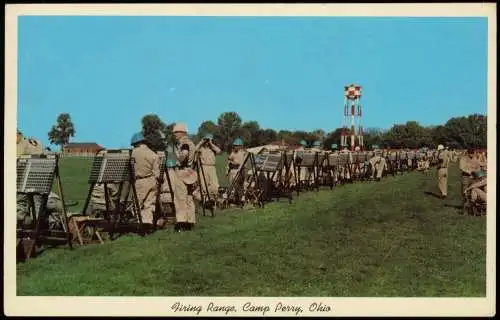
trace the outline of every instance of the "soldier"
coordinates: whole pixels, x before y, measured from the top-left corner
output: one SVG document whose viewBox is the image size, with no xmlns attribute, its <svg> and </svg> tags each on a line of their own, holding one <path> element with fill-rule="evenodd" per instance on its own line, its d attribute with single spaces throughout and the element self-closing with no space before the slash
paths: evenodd
<svg viewBox="0 0 500 320">
<path fill-rule="evenodd" d="M 212 196 L 217 196 L 219 185 L 216 168 L 216 155 L 220 154 L 221 150 L 218 146 L 213 143 L 213 134 L 207 134 L 198 144 L 196 147 L 200 160 L 203 169 L 203 173 L 200 178 L 202 184 L 199 188 L 204 188 L 206 180 L 207 190 Z"/>
<path fill-rule="evenodd" d="M 300 143 L 300 147 L 296 150 L 298 150 L 302 151 L 307 149 L 308 148 L 307 146 L 307 142 L 305 140 L 301 140 Z"/>
<path fill-rule="evenodd" d="M 462 172 L 462 192 L 464 192 L 465 188 L 469 186 L 472 182 L 474 173 L 480 171 L 482 166 L 486 165 L 485 163 L 480 161 L 474 157 L 474 149 L 469 149 L 466 155 L 461 156 L 459 163 L 459 167 Z"/>
<path fill-rule="evenodd" d="M 421 151 L 422 159 L 421 157 L 420 164 L 420 170 L 424 172 L 426 172 L 429 170 L 430 164 L 429 160 L 430 161 L 428 152 L 427 148 L 422 148 Z"/>
<path fill-rule="evenodd" d="M 387 166 L 386 162 L 385 157 L 382 156 L 382 152 L 379 148 L 378 145 L 374 145 L 376 146 L 373 146 L 375 155 L 369 161 L 372 167 L 372 179 L 376 178 L 377 179 L 375 180 L 380 181 L 383 173 Z M 376 173 L 376 177 L 375 176 Z"/>
<path fill-rule="evenodd" d="M 474 182 L 467 187 L 462 190 L 464 194 L 471 190 L 471 201 L 474 202 L 481 202 L 486 203 L 487 199 L 487 180 L 485 175 L 483 171 L 480 170 L 475 173 L 476 178 Z"/>
<path fill-rule="evenodd" d="M 34 138 L 25 138 L 22 133 L 21 131 L 17 130 L 17 156 L 24 155 L 40 155 L 44 154 L 44 149 L 42 143 L 38 140 Z"/>
<path fill-rule="evenodd" d="M 180 222 L 189 210 L 187 203 L 188 190 L 186 185 L 182 182 L 177 173 L 177 160 L 166 158 L 166 170 L 164 174 L 163 182 L 160 195 L 160 202 L 163 204 L 173 203 L 176 211 L 176 224 L 174 228 L 177 232 L 189 230 L 189 226 L 184 222 Z M 158 227 L 163 228 L 166 224 L 166 220 L 161 218 L 158 222 Z M 169 175 L 172 191 L 170 188 L 167 177 L 167 173 Z M 181 213 L 177 216 L 177 212 Z"/>
<path fill-rule="evenodd" d="M 185 210 L 177 210 L 176 214 L 177 218 L 176 231 L 184 230 L 192 230 L 196 222 L 196 206 L 194 200 L 193 194 L 195 190 L 198 177 L 197 173 L 193 170 L 195 151 L 196 153 L 196 147 L 193 142 L 189 139 L 186 125 L 183 123 L 176 123 L 172 130 L 177 141 L 176 153 L 178 162 L 177 173 L 180 179 L 186 186 L 187 193 L 185 197 L 186 201 L 186 205 Z"/>
<path fill-rule="evenodd" d="M 243 141 L 240 137 L 234 140 L 231 153 L 228 157 L 228 168 L 227 175 L 229 179 L 229 183 L 232 184 L 235 179 L 237 178 L 237 174 L 240 167 L 243 163 L 245 156 L 246 152 L 243 148 Z M 241 170 L 241 175 L 240 179 L 235 187 L 238 191 L 245 187 L 244 182 L 246 179 L 244 170 Z M 242 201 L 244 201 L 244 196 L 239 194 L 237 191 L 237 198 L 241 198 Z"/>
<path fill-rule="evenodd" d="M 321 149 L 321 142 L 318 140 L 316 140 L 315 142 L 314 140 L 313 147 L 317 149 Z"/>
<path fill-rule="evenodd" d="M 156 187 L 160 174 L 158 161 L 159 161 L 158 155 L 149 148 L 143 134 L 140 132 L 133 135 L 131 142 L 132 147 L 133 145 L 132 156 L 135 160 L 135 186 L 139 203 L 141 210 L 142 223 L 152 226 L 154 219 L 154 215 L 156 200 Z"/>
<path fill-rule="evenodd" d="M 438 163 L 437 171 L 438 179 L 438 186 L 441 193 L 441 198 L 443 199 L 447 197 L 447 178 L 448 174 L 449 156 L 443 145 L 438 145 L 437 151 L 438 151 L 437 157 Z"/>
<path fill-rule="evenodd" d="M 330 173 L 332 177 L 334 184 L 336 185 L 338 181 L 339 175 L 338 165 L 335 165 L 335 167 L 331 167 L 330 169 Z M 331 144 L 331 154 L 338 156 L 339 152 L 338 151 L 338 145 L 336 144 Z"/>
</svg>

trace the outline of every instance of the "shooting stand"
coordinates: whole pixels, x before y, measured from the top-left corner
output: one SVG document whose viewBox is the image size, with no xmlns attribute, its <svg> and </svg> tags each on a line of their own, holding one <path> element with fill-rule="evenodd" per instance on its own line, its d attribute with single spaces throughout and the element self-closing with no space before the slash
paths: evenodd
<svg viewBox="0 0 500 320">
<path fill-rule="evenodd" d="M 394 177 L 397 173 L 397 154 L 393 154 L 392 152 L 387 155 L 387 162 L 389 170 L 388 169 L 388 174 L 392 174 Z"/>
<path fill-rule="evenodd" d="M 292 201 L 292 193 L 288 185 L 287 188 L 285 181 L 286 177 L 285 154 L 280 152 L 278 153 L 268 152 L 255 156 L 255 167 L 256 167 L 258 182 L 257 180 L 258 187 L 262 192 L 262 201 L 271 201 L 274 196 L 278 202 L 281 197 L 287 197 L 290 204 Z"/>
<path fill-rule="evenodd" d="M 210 209 L 211 217 L 215 217 L 216 203 L 216 195 L 210 193 L 207 182 L 205 173 L 199 152 L 196 152 L 194 161 L 193 166 L 197 173 L 198 177 L 198 185 L 201 197 L 201 204 L 202 208 L 203 216 L 206 216 L 206 209 Z"/>
<path fill-rule="evenodd" d="M 339 154 L 339 159 L 338 163 L 340 171 L 340 178 L 343 185 L 347 182 L 352 182 L 351 158 L 351 154 L 342 152 L 340 153 Z"/>
<path fill-rule="evenodd" d="M 336 176 L 338 179 L 339 165 L 339 155 L 335 153 L 327 153 L 323 161 L 323 166 L 325 173 L 325 179 L 324 183 L 332 189 L 336 184 Z"/>
<path fill-rule="evenodd" d="M 351 175 L 352 180 L 359 181 L 363 179 L 364 171 L 364 165 L 365 157 L 364 153 L 358 152 L 353 152 L 352 154 L 351 167 L 352 177 Z"/>
<path fill-rule="evenodd" d="M 153 225 L 157 226 L 158 219 L 163 218 L 168 221 L 174 221 L 176 216 L 176 209 L 174 201 L 174 191 L 169 168 L 166 161 L 167 157 L 167 153 L 164 151 L 157 152 L 159 159 L 159 164 L 160 178 L 157 184 L 155 207 L 155 212 Z M 167 198 L 162 197 L 163 191 L 163 183 L 167 183 L 168 187 Z M 166 182 L 164 179 L 166 176 Z"/>
<path fill-rule="evenodd" d="M 17 259 L 22 261 L 30 258 L 36 256 L 36 248 L 45 244 L 54 245 L 62 245 L 66 244 L 72 249 L 71 235 L 69 232 L 68 219 L 59 169 L 59 159 L 58 155 L 28 155 L 17 158 L 17 194 L 26 197 L 27 201 L 29 205 L 28 212 L 32 219 L 32 223 L 28 226 L 22 225 L 17 228 Z M 51 215 L 58 221 L 55 226 L 49 224 L 49 214 L 46 205 L 55 180 L 62 205 L 62 214 Z M 38 202 L 39 207 L 35 208 Z"/>
<path fill-rule="evenodd" d="M 99 239 L 100 236 L 96 229 L 101 229 L 109 234 L 110 241 L 116 232 L 122 233 L 129 230 L 131 226 L 133 230 L 143 235 L 145 234 L 140 211 L 140 207 L 135 186 L 135 162 L 131 155 L 132 150 L 108 150 L 95 156 L 88 181 L 90 185 L 89 192 L 83 210 L 83 215 L 86 215 L 89 203 L 96 184 L 102 184 L 104 188 L 105 206 L 104 217 L 95 217 L 82 221 L 84 225 L 92 230 L 90 239 L 84 239 L 88 241 L 92 241 L 94 233 Z M 112 211 L 111 204 L 109 185 L 111 184 L 118 185 L 118 195 L 115 201 Z M 81 245 L 85 243 L 81 232 L 82 228 L 75 225 L 75 229 Z M 123 193 L 124 185 L 129 187 L 123 198 Z M 132 194 L 130 198 L 130 191 Z"/>
<path fill-rule="evenodd" d="M 255 166 L 255 159 L 252 153 L 248 152 L 245 155 L 243 163 L 239 167 L 235 177 L 223 194 L 222 207 L 227 209 L 231 203 L 236 204 L 243 208 L 246 202 L 252 202 L 254 206 L 256 205 L 260 207 L 263 207 L 262 198 L 262 190 L 258 188 L 257 181 L 258 181 L 257 172 Z M 246 178 L 246 166 L 249 162 L 252 172 L 248 181 L 248 186 L 244 185 L 247 183 Z"/>
<path fill-rule="evenodd" d="M 399 166 L 400 170 L 402 173 L 408 171 L 409 171 L 408 158 L 408 152 L 406 151 L 400 151 L 399 154 Z"/>
<path fill-rule="evenodd" d="M 297 196 L 300 190 L 305 190 L 303 189 L 309 190 L 316 189 L 316 191 L 319 191 L 319 182 L 318 173 L 319 165 L 318 152 L 305 152 L 297 152 L 295 159 L 294 166 L 296 170 L 297 188 Z M 302 170 L 306 170 L 305 173 L 305 180 L 301 179 L 301 174 Z"/>
</svg>

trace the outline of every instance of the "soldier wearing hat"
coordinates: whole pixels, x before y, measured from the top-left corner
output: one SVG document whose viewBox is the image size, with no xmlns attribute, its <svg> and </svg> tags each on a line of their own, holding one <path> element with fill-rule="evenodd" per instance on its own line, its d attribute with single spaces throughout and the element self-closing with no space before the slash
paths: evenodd
<svg viewBox="0 0 500 320">
<path fill-rule="evenodd" d="M 382 156 L 382 151 L 380 150 L 378 145 L 373 145 L 372 148 L 374 151 L 374 155 L 369 161 L 370 164 L 372 169 L 372 174 L 371 178 L 374 179 L 376 178 L 377 181 L 380 181 L 384 170 L 385 170 L 387 165 L 385 157 Z"/>
<path fill-rule="evenodd" d="M 237 174 L 240 167 L 244 161 L 246 152 L 243 147 L 243 141 L 241 138 L 237 138 L 233 141 L 232 150 L 228 158 L 228 175 L 230 185 L 237 178 Z M 241 189 L 244 185 L 245 178 L 245 174 L 244 170 L 241 170 L 241 177 L 238 183 L 237 190 Z"/>
<path fill-rule="evenodd" d="M 321 142 L 318 140 L 316 140 L 315 142 L 314 140 L 313 147 L 317 149 L 321 149 Z"/>
<path fill-rule="evenodd" d="M 28 138 L 24 137 L 21 131 L 17 129 L 17 156 L 26 155 L 41 155 L 45 153 L 44 148 L 40 140 L 36 139 L 32 137 Z"/>
<path fill-rule="evenodd" d="M 331 168 L 331 173 L 335 186 L 338 182 L 339 176 L 339 171 L 338 166 L 335 166 L 335 168 Z M 337 144 L 331 144 L 330 148 L 331 150 L 331 154 L 338 156 L 339 153 Z"/>
<path fill-rule="evenodd" d="M 191 230 L 196 222 L 196 207 L 193 195 L 198 177 L 196 171 L 192 170 L 196 148 L 193 142 L 189 139 L 187 127 L 184 123 L 176 123 L 172 130 L 177 142 L 176 154 L 178 162 L 178 168 L 177 173 L 180 179 L 186 186 L 187 194 L 182 196 L 186 201 L 186 206 L 180 210 L 176 210 L 176 218 L 177 222 L 176 226 L 176 230 Z"/>
<path fill-rule="evenodd" d="M 156 187 L 160 174 L 158 154 L 151 150 L 142 132 L 140 132 L 133 135 L 131 139 L 131 145 L 133 148 L 131 156 L 135 161 L 135 186 L 141 212 L 142 222 L 147 225 L 152 225 L 154 220 L 153 214 L 155 209 L 156 198 Z"/>
<path fill-rule="evenodd" d="M 300 147 L 296 149 L 299 151 L 303 151 L 307 149 L 307 142 L 304 140 L 302 140 L 299 142 L 300 146 Z"/>
<path fill-rule="evenodd" d="M 441 195 L 440 195 L 443 199 L 447 197 L 447 180 L 448 172 L 449 158 L 448 154 L 443 145 L 439 144 L 437 148 L 437 153 L 438 151 L 437 158 L 438 162 L 437 171 L 438 181 L 438 185 Z"/>
<path fill-rule="evenodd" d="M 216 168 L 216 155 L 220 154 L 221 150 L 213 141 L 213 134 L 206 134 L 196 147 L 201 164 L 202 165 L 203 173 L 200 178 L 202 186 L 204 187 L 206 181 L 207 188 L 209 193 L 214 196 L 217 195 L 219 189 L 219 185 Z"/>
</svg>

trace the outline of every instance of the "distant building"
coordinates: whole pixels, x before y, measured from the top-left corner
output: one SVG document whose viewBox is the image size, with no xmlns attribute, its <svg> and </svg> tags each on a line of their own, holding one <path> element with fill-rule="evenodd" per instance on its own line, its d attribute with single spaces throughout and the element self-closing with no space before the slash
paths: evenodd
<svg viewBox="0 0 500 320">
<path fill-rule="evenodd" d="M 105 149 L 104 148 L 96 143 L 92 142 L 81 142 L 79 143 L 70 143 L 64 146 L 62 151 L 64 155 L 81 156 L 90 156 L 94 155 L 101 150 Z"/>
</svg>

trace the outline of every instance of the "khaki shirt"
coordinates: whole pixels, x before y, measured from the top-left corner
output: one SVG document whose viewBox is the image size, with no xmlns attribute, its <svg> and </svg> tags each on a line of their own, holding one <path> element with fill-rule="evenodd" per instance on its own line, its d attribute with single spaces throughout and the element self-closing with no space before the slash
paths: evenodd
<svg viewBox="0 0 500 320">
<path fill-rule="evenodd" d="M 199 152 L 200 160 L 203 166 L 204 165 L 208 165 L 212 166 L 216 164 L 216 155 L 220 153 L 221 151 L 219 147 L 218 147 L 214 144 L 208 146 L 204 146 L 203 141 L 198 144 L 196 148 Z"/>
<path fill-rule="evenodd" d="M 486 164 L 475 158 L 476 157 L 471 158 L 467 155 L 460 157 L 459 166 L 461 171 L 468 174 L 472 174 L 472 173 L 477 171 L 480 170 L 481 166 L 483 166 Z"/>
<path fill-rule="evenodd" d="M 232 151 L 228 158 L 229 163 L 235 165 L 242 165 L 246 154 L 245 150 L 241 149 L 240 150 L 236 152 L 234 151 Z"/>
<path fill-rule="evenodd" d="M 135 160 L 135 169 L 136 179 L 146 178 L 152 176 L 158 178 L 160 174 L 159 162 L 159 158 L 157 154 L 150 149 L 146 145 L 142 144 L 132 150 L 132 156 Z"/>
<path fill-rule="evenodd" d="M 194 157 L 196 149 L 196 147 L 192 141 L 186 136 L 185 136 L 179 139 L 178 146 L 176 153 L 179 163 L 180 167 L 191 167 L 194 161 Z"/>
<path fill-rule="evenodd" d="M 448 168 L 448 167 L 450 160 L 449 154 L 448 151 L 444 150 L 442 150 L 442 151 L 438 153 L 437 159 L 441 161 L 440 162 L 439 168 Z"/>
</svg>

